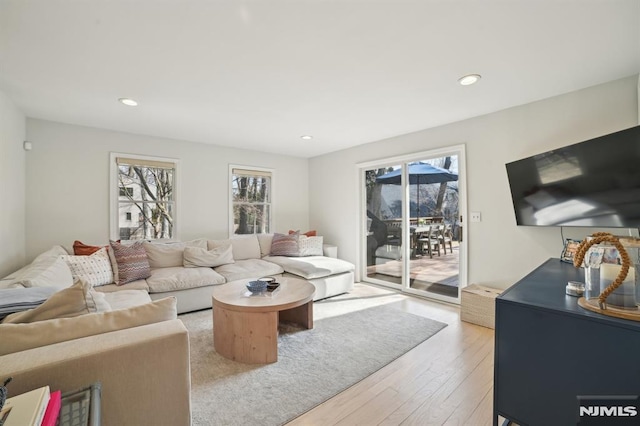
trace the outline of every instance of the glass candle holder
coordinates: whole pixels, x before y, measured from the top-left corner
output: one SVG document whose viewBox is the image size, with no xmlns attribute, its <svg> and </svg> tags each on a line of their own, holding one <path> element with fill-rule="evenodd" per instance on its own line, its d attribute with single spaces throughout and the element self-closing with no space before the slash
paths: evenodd
<svg viewBox="0 0 640 426">
<path fill-rule="evenodd" d="M 595 305 L 600 294 L 611 284 L 615 281 L 622 268 L 622 260 L 616 247 L 605 242 L 591 247 L 586 254 L 584 259 L 585 273 L 585 298 L 590 301 L 595 300 Z M 628 273 L 620 286 L 606 298 L 606 304 L 623 309 L 637 309 L 640 298 L 640 289 L 638 277 L 639 251 L 638 247 L 624 247 L 629 255 L 631 263 Z"/>
</svg>

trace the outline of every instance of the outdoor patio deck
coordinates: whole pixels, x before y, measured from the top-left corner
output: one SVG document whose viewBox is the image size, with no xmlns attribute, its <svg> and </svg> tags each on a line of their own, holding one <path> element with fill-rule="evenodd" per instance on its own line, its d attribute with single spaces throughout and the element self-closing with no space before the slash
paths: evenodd
<svg viewBox="0 0 640 426">
<path fill-rule="evenodd" d="M 458 297 L 459 277 L 459 243 L 454 241 L 453 244 L 453 253 L 447 247 L 447 255 L 441 250 L 441 256 L 434 254 L 433 259 L 426 255 L 410 259 L 409 271 L 411 288 L 418 289 L 454 297 Z M 400 283 L 401 278 L 402 264 L 402 260 L 390 260 L 383 264 L 373 265 L 367 267 L 367 276 L 373 278 L 396 283 Z"/>
</svg>

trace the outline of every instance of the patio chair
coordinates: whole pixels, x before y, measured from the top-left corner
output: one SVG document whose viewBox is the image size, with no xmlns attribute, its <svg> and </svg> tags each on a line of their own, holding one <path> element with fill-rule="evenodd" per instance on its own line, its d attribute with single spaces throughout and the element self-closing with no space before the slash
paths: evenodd
<svg viewBox="0 0 640 426">
<path fill-rule="evenodd" d="M 421 247 L 423 252 L 427 252 L 432 259 L 434 249 L 440 257 L 440 241 L 439 237 L 437 233 L 438 227 L 436 226 L 429 226 L 429 230 L 423 233 L 421 237 L 417 240 Z"/>
<path fill-rule="evenodd" d="M 402 223 L 397 221 L 386 223 L 387 227 L 387 244 L 396 245 L 398 246 L 401 245 L 402 229 Z"/>
<path fill-rule="evenodd" d="M 439 227 L 443 228 L 440 231 L 440 236 L 439 234 L 440 241 L 443 246 L 445 256 L 447 254 L 446 245 L 448 244 L 450 249 L 450 253 L 453 253 L 452 246 L 453 235 L 452 230 L 452 225 L 448 224 Z"/>
<path fill-rule="evenodd" d="M 375 265 L 376 250 L 387 243 L 388 234 L 387 225 L 372 213 L 367 210 L 367 216 L 371 221 L 369 228 L 368 226 L 369 235 L 367 235 L 367 265 Z"/>
</svg>

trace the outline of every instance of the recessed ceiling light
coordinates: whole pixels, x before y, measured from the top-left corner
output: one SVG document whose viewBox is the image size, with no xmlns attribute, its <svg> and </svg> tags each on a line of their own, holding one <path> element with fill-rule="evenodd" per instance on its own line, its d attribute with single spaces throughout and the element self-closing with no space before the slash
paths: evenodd
<svg viewBox="0 0 640 426">
<path fill-rule="evenodd" d="M 313 136 L 309 135 L 305 135 L 301 136 L 301 139 L 305 140 L 309 140 L 313 139 Z"/>
<path fill-rule="evenodd" d="M 460 84 L 465 86 L 474 84 L 475 83 L 480 80 L 481 76 L 482 75 L 476 74 L 470 74 L 462 77 L 458 80 Z"/>
<path fill-rule="evenodd" d="M 128 98 L 121 98 L 117 99 L 123 104 L 129 106 L 137 106 L 138 104 L 138 102 L 132 99 Z"/>
</svg>

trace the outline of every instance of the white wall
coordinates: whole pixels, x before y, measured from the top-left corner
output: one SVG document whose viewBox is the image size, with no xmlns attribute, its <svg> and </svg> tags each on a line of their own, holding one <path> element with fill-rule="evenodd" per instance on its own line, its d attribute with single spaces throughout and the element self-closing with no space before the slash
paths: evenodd
<svg viewBox="0 0 640 426">
<path fill-rule="evenodd" d="M 0 278 L 5 276 L 14 271 L 24 263 L 25 259 L 25 153 L 22 146 L 25 139 L 25 117 L 5 94 L 0 91 L 0 183 L 0 242 Z"/>
<path fill-rule="evenodd" d="M 33 144 L 33 149 L 27 156 L 27 211 L 26 252 L 29 261 L 39 253 L 58 243 L 69 249 L 76 238 L 88 244 L 107 244 L 109 236 L 109 152 L 115 152 L 176 158 L 180 160 L 180 171 L 178 216 L 179 238 L 185 240 L 201 237 L 224 238 L 228 237 L 228 204 L 229 164 L 256 166 L 275 169 L 273 206 L 276 232 L 285 232 L 289 229 L 308 229 L 308 160 L 299 158 L 204 144 L 129 134 L 33 119 L 27 119 L 27 137 Z"/>
<path fill-rule="evenodd" d="M 310 225 L 338 245 L 340 257 L 355 263 L 358 258 L 359 201 L 357 163 L 460 144 L 466 144 L 468 210 L 482 212 L 482 223 L 468 223 L 469 263 L 469 282 L 504 288 L 512 284 L 549 257 L 559 257 L 562 247 L 560 228 L 524 227 L 516 226 L 505 168 L 505 163 L 535 154 L 633 126 L 638 124 L 637 75 L 579 91 L 452 124 L 392 138 L 313 158 L 309 162 L 310 188 Z M 591 233 L 594 229 L 580 228 L 565 228 L 565 237 L 580 238 Z"/>
</svg>

